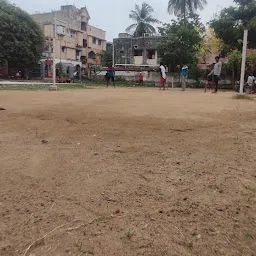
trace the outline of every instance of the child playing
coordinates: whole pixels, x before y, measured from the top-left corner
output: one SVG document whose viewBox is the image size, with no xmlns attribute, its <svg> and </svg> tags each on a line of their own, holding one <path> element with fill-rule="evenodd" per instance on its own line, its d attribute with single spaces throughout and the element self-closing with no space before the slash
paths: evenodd
<svg viewBox="0 0 256 256">
<path fill-rule="evenodd" d="M 143 79 L 143 75 L 141 71 L 139 74 L 139 85 L 142 86 L 143 86 L 144 83 Z"/>
</svg>

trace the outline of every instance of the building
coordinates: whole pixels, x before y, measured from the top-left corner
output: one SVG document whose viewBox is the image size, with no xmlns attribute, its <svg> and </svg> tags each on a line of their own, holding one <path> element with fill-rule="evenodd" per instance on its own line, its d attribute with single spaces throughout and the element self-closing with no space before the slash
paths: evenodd
<svg viewBox="0 0 256 256">
<path fill-rule="evenodd" d="M 126 33 L 120 33 L 118 38 L 113 40 L 114 48 L 115 60 L 115 64 L 129 64 L 139 66 L 158 66 L 160 61 L 160 57 L 157 50 L 158 45 L 167 37 L 160 36 L 158 35 L 146 34 L 142 37 L 134 37 Z"/>
<path fill-rule="evenodd" d="M 56 37 L 56 63 L 62 63 L 62 66 L 70 67 L 74 67 L 80 74 L 85 72 L 91 64 L 101 64 L 101 59 L 97 56 L 106 49 L 106 32 L 97 28 L 95 28 L 89 25 L 90 16 L 86 7 L 81 8 L 79 9 L 72 5 L 67 5 L 65 6 L 61 6 L 60 10 L 48 13 L 36 14 L 31 16 L 42 26 L 45 36 L 46 42 L 44 51 L 42 55 L 43 59 L 42 60 L 46 66 L 45 70 L 46 76 L 51 77 L 51 69 L 53 54 L 53 44 L 54 32 Z M 91 54 L 95 52 L 95 55 Z M 55 32 L 56 27 L 56 34 Z"/>
<path fill-rule="evenodd" d="M 101 55 L 106 49 L 107 42 L 106 41 L 106 32 L 98 28 L 89 25 L 87 31 L 87 39 L 88 55 L 88 59 L 87 61 L 89 66 L 92 65 L 102 64 L 101 63 Z"/>
</svg>

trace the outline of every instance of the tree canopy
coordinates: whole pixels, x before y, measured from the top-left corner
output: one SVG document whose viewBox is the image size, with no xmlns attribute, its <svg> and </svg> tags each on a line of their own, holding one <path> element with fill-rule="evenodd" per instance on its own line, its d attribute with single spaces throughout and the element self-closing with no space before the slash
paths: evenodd
<svg viewBox="0 0 256 256">
<path fill-rule="evenodd" d="M 14 6 L 10 4 L 6 1 L 0 1 L 0 63 L 8 63 L 9 67 L 18 68 L 25 68 L 29 67 L 38 62 L 41 56 L 44 43 L 44 37 L 40 27 L 32 18 L 30 15 L 19 8 Z"/>
<path fill-rule="evenodd" d="M 204 27 L 201 23 L 198 14 L 190 14 L 185 20 L 180 17 L 177 21 L 173 19 L 171 24 L 166 24 L 161 28 L 159 28 L 159 32 L 163 35 L 167 36 L 167 40 L 159 45 L 158 49 L 164 63 L 170 66 L 172 70 L 175 70 L 178 65 L 187 64 L 197 64 L 200 50 L 203 39 L 201 35 L 204 31 Z"/>
<path fill-rule="evenodd" d="M 192 13 L 194 13 L 198 10 L 202 10 L 207 3 L 207 1 L 205 0 L 169 0 L 168 5 L 168 12 L 171 14 L 173 14 L 179 17 L 183 17 L 184 18 L 188 15 Z"/>
<path fill-rule="evenodd" d="M 133 34 L 135 37 L 139 37 L 144 35 L 144 33 L 155 33 L 156 31 L 155 27 L 152 25 L 159 23 L 159 21 L 153 17 L 154 10 L 153 9 L 150 5 L 144 2 L 143 2 L 141 6 L 141 7 L 137 4 L 135 5 L 135 9 L 130 12 L 129 18 L 133 20 L 134 22 L 133 24 L 129 26 L 126 30 L 128 32 L 134 31 Z"/>
<path fill-rule="evenodd" d="M 104 51 L 102 55 L 102 59 L 103 65 L 107 66 L 113 62 L 112 58 L 113 52 L 113 45 L 111 43 L 107 43 L 106 50 L 107 51 Z"/>
<path fill-rule="evenodd" d="M 235 0 L 235 2 L 240 5 L 236 6 L 231 6 L 222 10 L 219 15 L 210 21 L 210 25 L 214 30 L 218 38 L 219 38 L 224 42 L 223 49 L 223 54 L 225 55 L 229 52 L 236 49 L 241 50 L 242 46 L 243 32 L 245 27 L 249 29 L 248 44 L 248 48 L 256 48 L 256 25 L 255 21 L 256 15 L 256 0 Z"/>
<path fill-rule="evenodd" d="M 215 33 L 213 29 L 208 27 L 205 33 L 202 34 L 203 42 L 201 45 L 200 51 L 201 55 L 202 64 L 207 64 L 207 59 L 209 59 L 209 57 L 216 56 L 220 55 L 220 53 L 223 47 L 223 41 L 218 38 L 217 38 Z"/>
</svg>

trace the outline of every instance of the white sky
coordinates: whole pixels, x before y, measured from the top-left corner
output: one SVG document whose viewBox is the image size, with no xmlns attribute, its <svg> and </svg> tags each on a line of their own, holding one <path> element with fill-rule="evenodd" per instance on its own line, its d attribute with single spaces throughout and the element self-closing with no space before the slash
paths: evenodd
<svg viewBox="0 0 256 256">
<path fill-rule="evenodd" d="M 36 12 L 49 12 L 53 10 L 59 10 L 61 5 L 72 4 L 79 8 L 80 8 L 86 5 L 91 17 L 90 24 L 99 27 L 107 32 L 107 40 L 112 41 L 113 38 L 117 37 L 119 32 L 124 32 L 126 28 L 133 22 L 129 20 L 129 14 L 130 10 L 134 8 L 135 3 L 141 4 L 143 0 L 77 0 L 45 0 L 41 1 L 21 0 L 9 0 L 10 2 L 15 4 L 28 12 L 28 13 L 32 14 Z M 223 8 L 229 6 L 233 4 L 233 0 L 208 0 L 208 4 L 205 8 L 200 14 L 203 22 L 205 23 L 211 19 L 211 17 Z M 169 22 L 173 17 L 167 13 L 167 8 L 168 0 L 144 0 L 154 8 L 155 12 L 155 17 L 163 22 Z"/>
</svg>

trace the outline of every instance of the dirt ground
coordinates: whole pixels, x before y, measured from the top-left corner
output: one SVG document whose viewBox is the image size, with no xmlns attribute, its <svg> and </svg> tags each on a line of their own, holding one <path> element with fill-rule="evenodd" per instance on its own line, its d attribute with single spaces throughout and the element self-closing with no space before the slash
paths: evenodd
<svg viewBox="0 0 256 256">
<path fill-rule="evenodd" d="M 128 256 L 138 255 L 169 256 L 211 255 L 226 256 L 256 256 L 256 102 L 231 100 L 233 93 L 223 92 L 215 95 L 197 90 L 184 92 L 171 90 L 165 92 L 152 89 L 116 89 L 110 88 L 52 92 L 0 91 L 0 106 L 7 109 L 0 113 L 0 256 L 63 256 L 67 255 Z"/>
</svg>

